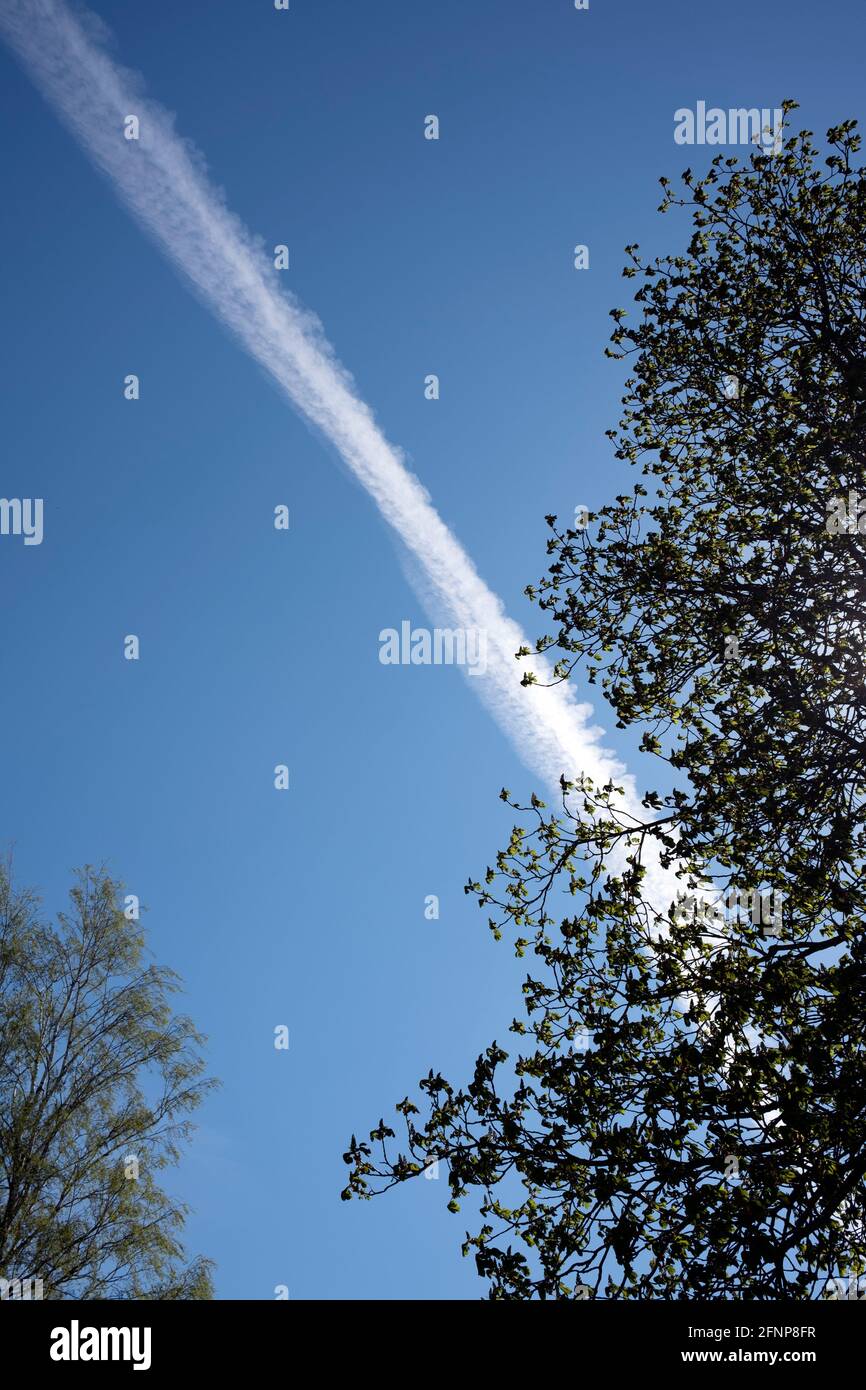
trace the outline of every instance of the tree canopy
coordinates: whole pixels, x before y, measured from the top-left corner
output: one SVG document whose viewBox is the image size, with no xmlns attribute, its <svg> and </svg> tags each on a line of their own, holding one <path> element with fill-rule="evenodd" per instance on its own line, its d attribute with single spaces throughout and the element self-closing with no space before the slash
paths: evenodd
<svg viewBox="0 0 866 1390">
<path fill-rule="evenodd" d="M 180 983 L 175 973 L 147 961 L 143 929 L 120 908 L 120 886 L 103 870 L 83 869 L 71 890 L 69 911 L 48 922 L 33 891 L 15 888 L 8 865 L 0 865 L 0 1276 L 7 1281 L 41 1281 L 45 1299 L 206 1299 L 213 1296 L 208 1259 L 187 1260 L 180 1238 L 187 1210 L 158 1186 L 161 1172 L 177 1161 L 191 1130 L 190 1116 L 214 1082 L 203 1076 L 202 1039 L 187 1016 L 173 1012 L 171 1000 Z"/>
<path fill-rule="evenodd" d="M 617 460 L 636 469 L 640 480 L 573 530 L 550 518 L 549 571 L 529 592 L 549 626 L 536 649 L 555 653 L 557 681 L 579 673 L 599 688 L 621 727 L 642 729 L 642 748 L 662 764 L 640 824 L 622 814 L 616 787 L 596 787 L 564 768 L 561 807 L 503 797 L 518 815 L 510 840 L 482 881 L 468 883 L 497 935 L 513 930 L 516 949 L 539 963 L 523 985 L 525 1014 L 511 1022 L 511 1053 L 494 1041 L 459 1088 L 432 1071 L 398 1107 L 403 1138 L 383 1121 L 347 1149 L 348 1197 L 368 1197 L 416 1177 L 436 1158 L 447 1164 L 452 1209 L 477 1196 L 478 1224 L 464 1239 L 492 1298 L 815 1298 L 866 1272 L 866 991 L 864 987 L 866 715 L 866 184 L 855 121 L 828 130 L 825 150 L 788 124 L 780 152 L 715 158 L 701 177 L 686 169 L 676 187 L 664 177 L 661 210 L 691 218 L 690 238 L 680 253 L 643 259 L 637 244 L 626 248 L 625 278 L 638 280 L 635 318 L 617 307 L 608 355 L 628 363 L 621 423 L 608 432 Z M 684 898 L 676 904 L 649 901 L 646 868 L 653 855 L 679 877 Z M 626 847 L 626 865 L 613 868 L 615 847 Z"/>
</svg>

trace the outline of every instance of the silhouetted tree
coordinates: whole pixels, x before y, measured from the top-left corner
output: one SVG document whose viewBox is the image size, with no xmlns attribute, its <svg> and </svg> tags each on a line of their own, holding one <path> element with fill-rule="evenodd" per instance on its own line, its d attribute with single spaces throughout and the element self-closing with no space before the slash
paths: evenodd
<svg viewBox="0 0 866 1390">
<path fill-rule="evenodd" d="M 452 1209 L 477 1188 L 482 1225 L 465 1239 L 493 1298 L 816 1298 L 866 1270 L 866 857 L 866 174 L 853 163 L 860 139 L 851 120 L 829 131 L 823 164 L 808 131 L 786 136 L 780 154 L 754 153 L 746 164 L 718 155 L 703 178 L 684 172 L 680 195 L 665 178 L 662 209 L 689 208 L 694 228 L 685 253 L 643 262 L 632 245 L 624 275 L 641 278 L 636 326 L 617 308 L 610 355 L 631 362 L 620 429 L 609 431 L 618 458 L 639 468 L 642 480 L 576 530 L 552 527 L 550 572 L 531 594 L 553 628 L 536 646 L 557 651 L 557 680 L 579 667 L 602 689 L 620 727 L 643 726 L 643 748 L 666 763 L 663 789 L 646 793 L 642 823 L 624 815 L 613 789 L 564 782 L 562 811 L 512 804 L 522 818 L 484 883 L 470 883 L 497 934 L 507 925 L 544 968 L 523 986 L 527 1017 L 510 1026 L 529 1045 L 512 1060 L 496 1042 L 478 1059 L 471 1083 L 458 1089 L 433 1072 L 421 1082 L 426 1116 L 408 1098 L 399 1104 L 408 1139 L 396 1154 L 384 1121 L 344 1156 L 352 1171 L 344 1196 L 367 1196 L 415 1176 L 436 1157 L 448 1164 Z M 683 902 L 649 902 L 647 866 L 659 860 L 680 878 Z"/>
</svg>

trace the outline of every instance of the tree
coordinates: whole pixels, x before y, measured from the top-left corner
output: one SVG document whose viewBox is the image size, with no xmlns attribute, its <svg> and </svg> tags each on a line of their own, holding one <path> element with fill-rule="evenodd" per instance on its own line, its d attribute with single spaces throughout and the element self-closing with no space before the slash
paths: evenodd
<svg viewBox="0 0 866 1390">
<path fill-rule="evenodd" d="M 661 211 L 688 209 L 693 227 L 684 253 L 643 261 L 632 245 L 623 275 L 640 280 L 636 326 L 617 308 L 608 356 L 630 360 L 619 430 L 608 431 L 618 460 L 640 469 L 640 481 L 576 530 L 551 525 L 549 574 L 529 590 L 552 628 L 536 645 L 557 652 L 557 681 L 580 669 L 600 687 L 620 727 L 641 726 L 643 748 L 665 764 L 663 789 L 644 795 L 645 821 L 625 817 L 614 788 L 563 781 L 562 811 L 508 801 L 522 818 L 484 883 L 469 883 L 496 934 L 514 927 L 518 954 L 532 950 L 543 969 L 523 984 L 527 1018 L 510 1029 L 531 1044 L 512 1061 L 495 1041 L 460 1090 L 432 1071 L 422 1083 L 427 1116 L 407 1098 L 398 1105 L 408 1136 L 401 1152 L 384 1120 L 343 1156 L 351 1170 L 344 1197 L 367 1197 L 413 1177 L 435 1157 L 448 1162 L 452 1209 L 477 1191 L 482 1225 L 464 1241 L 493 1298 L 809 1298 L 866 1288 L 866 943 L 866 802 L 866 440 L 866 174 L 853 163 L 860 141 L 853 120 L 829 130 L 823 163 L 808 131 L 786 135 L 781 153 L 715 159 L 702 179 L 685 170 L 680 193 L 664 178 Z M 645 891 L 653 856 L 681 881 L 682 901 L 654 904 Z"/>
<path fill-rule="evenodd" d="M 156 1184 L 161 1170 L 176 1162 L 191 1128 L 189 1116 L 215 1082 L 202 1077 L 201 1038 L 187 1017 L 173 1013 L 169 998 L 180 987 L 175 973 L 146 962 L 143 931 L 120 908 L 120 887 L 103 870 L 83 869 L 70 892 L 70 910 L 48 923 L 33 892 L 14 888 L 8 864 L 0 868 L 0 1274 L 6 1280 L 42 1280 L 44 1298 L 203 1299 L 212 1297 L 211 1262 L 200 1257 L 186 1264 L 180 1237 L 186 1210 Z"/>
</svg>

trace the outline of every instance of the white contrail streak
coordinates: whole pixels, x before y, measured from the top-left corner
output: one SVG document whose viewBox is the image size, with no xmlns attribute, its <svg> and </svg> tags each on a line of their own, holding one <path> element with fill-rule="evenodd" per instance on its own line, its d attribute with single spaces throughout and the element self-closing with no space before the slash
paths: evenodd
<svg viewBox="0 0 866 1390">
<path fill-rule="evenodd" d="M 601 731 L 590 724 L 591 705 L 577 703 L 566 687 L 521 689 L 514 652 L 527 641 L 442 519 L 399 449 L 389 443 L 325 338 L 319 322 L 282 289 L 270 259 L 226 205 L 206 176 L 203 160 L 192 145 L 174 132 L 172 115 L 143 95 L 141 78 L 116 64 L 102 47 L 102 22 L 92 15 L 73 16 L 62 0 L 0 0 L 0 30 L 42 93 L 55 108 L 143 226 L 211 308 L 285 392 L 299 411 L 332 442 L 416 561 L 435 605 L 455 627 L 487 631 L 487 671 L 471 681 L 514 743 L 523 761 L 554 788 L 560 777 L 587 774 L 598 783 L 612 778 L 626 788 L 625 809 L 639 812 L 634 784 L 620 763 L 600 743 Z M 135 114 L 140 124 L 139 140 L 124 139 L 124 120 Z M 550 668 L 537 657 L 533 664 L 541 681 Z"/>
</svg>

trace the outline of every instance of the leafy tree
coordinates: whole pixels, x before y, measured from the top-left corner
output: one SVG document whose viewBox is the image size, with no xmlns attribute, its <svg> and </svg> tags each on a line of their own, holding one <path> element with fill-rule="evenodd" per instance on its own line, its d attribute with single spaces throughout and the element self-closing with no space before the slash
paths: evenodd
<svg viewBox="0 0 866 1390">
<path fill-rule="evenodd" d="M 625 816 L 615 788 L 564 781 L 561 811 L 507 801 L 521 817 L 484 883 L 469 883 L 497 936 L 507 926 L 544 967 L 523 984 L 526 1013 L 510 1030 L 528 1043 L 513 1060 L 494 1042 L 462 1089 L 432 1072 L 420 1084 L 427 1114 L 403 1100 L 404 1144 L 383 1121 L 344 1155 L 351 1171 L 344 1197 L 366 1197 L 414 1177 L 436 1156 L 448 1164 L 452 1208 L 477 1191 L 481 1224 L 465 1241 L 493 1298 L 818 1298 L 866 1271 L 866 947 L 864 943 L 866 803 L 866 174 L 854 161 L 860 143 L 853 120 L 829 130 L 823 161 L 808 131 L 786 135 L 781 153 L 715 159 L 702 179 L 685 170 L 679 192 L 664 178 L 661 211 L 687 209 L 692 231 L 684 253 L 644 261 L 632 245 L 624 276 L 639 279 L 636 326 L 617 308 L 609 355 L 630 363 L 619 430 L 608 431 L 619 460 L 637 467 L 641 480 L 578 529 L 551 528 L 549 573 L 530 593 L 551 625 L 536 649 L 556 651 L 558 681 L 580 668 L 603 691 L 620 727 L 641 726 L 644 748 L 665 764 L 640 821 Z M 681 880 L 680 904 L 649 901 L 647 867 L 659 861 Z M 759 890 L 774 893 L 772 921 L 761 907 Z"/>
<path fill-rule="evenodd" d="M 175 973 L 146 962 L 142 929 L 120 910 L 118 885 L 103 871 L 83 869 L 70 892 L 70 910 L 48 923 L 33 892 L 14 888 L 7 864 L 0 867 L 0 1272 L 4 1279 L 42 1279 L 44 1298 L 203 1299 L 212 1297 L 211 1262 L 200 1257 L 187 1264 L 179 1238 L 186 1210 L 157 1186 L 159 1171 L 176 1162 L 192 1127 L 188 1117 L 214 1083 L 202 1077 L 201 1038 L 188 1018 L 173 1013 L 169 998 L 180 987 Z"/>
</svg>

